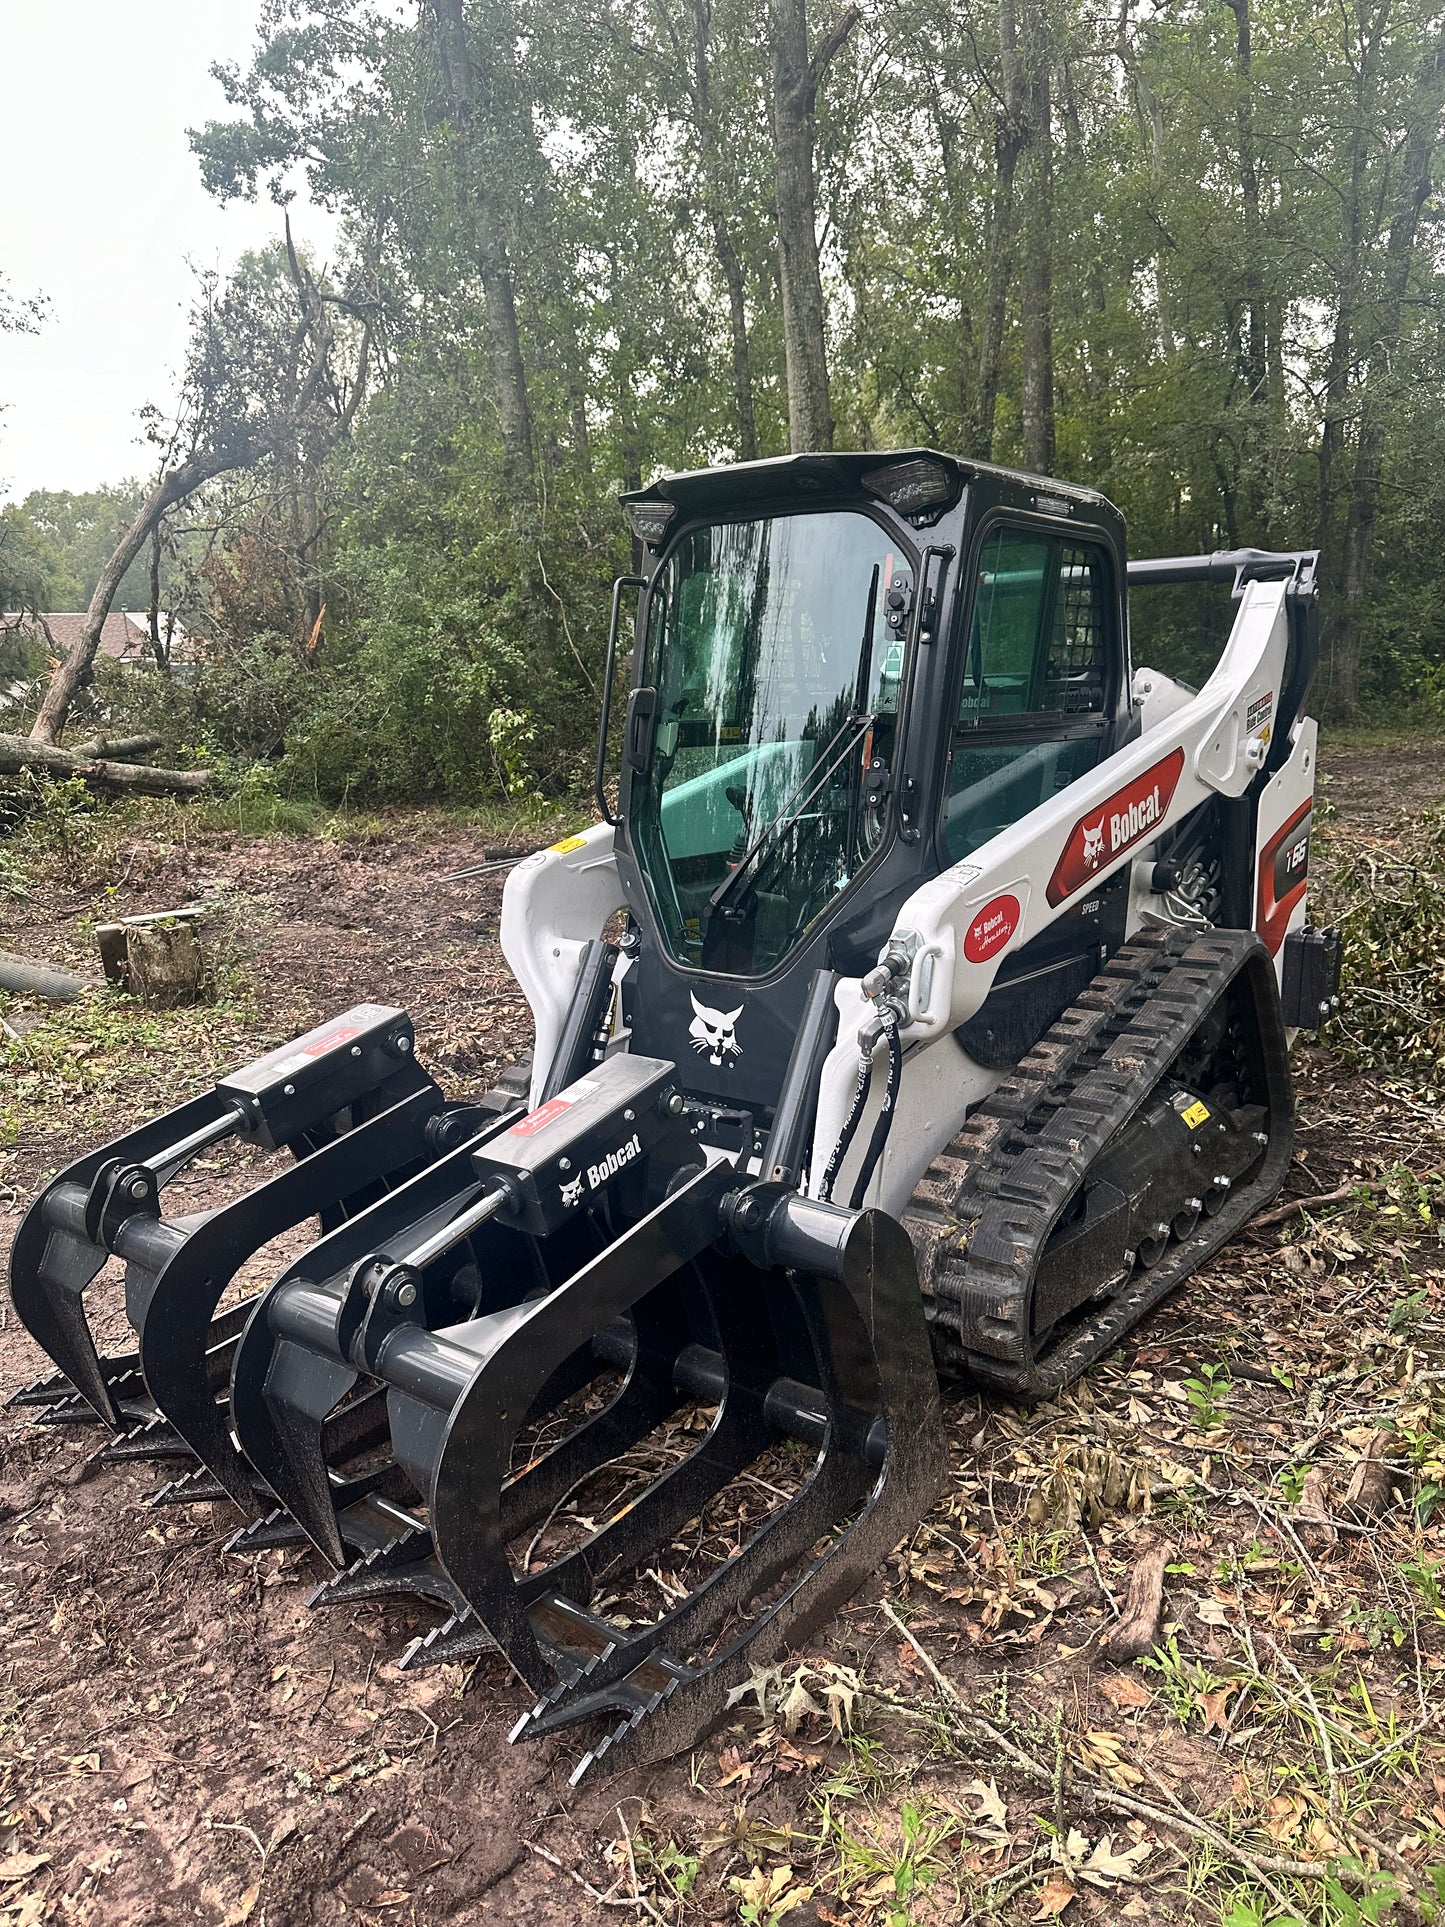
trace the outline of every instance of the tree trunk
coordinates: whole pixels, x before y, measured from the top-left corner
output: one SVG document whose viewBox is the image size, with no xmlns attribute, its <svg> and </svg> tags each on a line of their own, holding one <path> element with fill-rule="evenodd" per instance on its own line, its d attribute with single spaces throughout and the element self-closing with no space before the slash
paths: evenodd
<svg viewBox="0 0 1445 1927">
<path fill-rule="evenodd" d="M 1022 418 L 1024 466 L 1038 475 L 1051 476 L 1055 465 L 1055 429 L 1052 312 L 1053 206 L 1051 48 L 1042 0 L 1024 0 L 1021 16 L 1027 123 L 1025 206 L 1025 253 L 1021 278 Z"/>
<path fill-rule="evenodd" d="M 168 509 L 216 475 L 253 465 L 267 451 L 268 443 L 259 437 L 228 450 L 198 456 L 164 471 L 152 488 L 101 573 L 77 638 L 63 661 L 56 668 L 29 737 L 34 744 L 57 745 L 76 694 L 89 676 L 107 614 L 124 575 Z"/>
<path fill-rule="evenodd" d="M 1253 540 L 1262 540 L 1265 530 L 1268 388 L 1264 280 L 1261 270 L 1261 228 L 1259 178 L 1256 160 L 1253 115 L 1252 31 L 1250 0 L 1226 0 L 1236 21 L 1235 49 L 1237 158 L 1242 210 L 1243 255 L 1241 279 L 1243 298 L 1237 328 L 1239 370 L 1247 396 L 1244 444 L 1239 462 L 1240 484 L 1247 535 Z"/>
<path fill-rule="evenodd" d="M 493 366 L 504 466 L 504 483 L 513 502 L 535 503 L 536 488 L 530 407 L 516 311 L 513 276 L 506 249 L 502 216 L 491 184 L 492 166 L 480 149 L 474 71 L 464 19 L 464 0 L 432 0 L 440 58 L 450 93 L 463 164 L 458 195 L 471 214 L 474 256 L 481 281 Z"/>
<path fill-rule="evenodd" d="M 1024 88 L 1019 60 L 1014 0 L 997 0 L 1002 104 L 995 117 L 993 190 L 989 221 L 987 291 L 978 373 L 975 435 L 978 454 L 985 460 L 992 457 L 1005 320 L 1014 267 L 1016 237 L 1015 184 L 1019 157 L 1025 136 Z"/>
<path fill-rule="evenodd" d="M 827 67 L 861 16 L 850 7 L 809 58 L 805 0 L 770 0 L 774 177 L 789 408 L 790 445 L 794 452 L 833 447 L 833 424 L 827 362 L 824 307 L 817 240 L 814 165 L 816 92 Z"/>
<path fill-rule="evenodd" d="M 212 774 L 206 770 L 180 771 L 114 761 L 88 754 L 91 744 L 73 752 L 33 737 L 0 734 L 0 774 L 18 774 L 28 769 L 44 769 L 68 775 L 80 775 L 91 787 L 154 795 L 197 792 L 209 787 Z"/>
<path fill-rule="evenodd" d="M 709 46 L 711 10 L 707 0 L 693 0 L 693 105 L 697 126 L 702 177 L 717 259 L 728 291 L 730 339 L 737 432 L 737 458 L 748 462 L 758 455 L 749 333 L 746 312 L 744 271 L 723 206 L 724 169 L 720 168 L 711 99 Z"/>
<path fill-rule="evenodd" d="M 1402 337 L 1405 303 L 1415 255 L 1420 219 L 1432 186 L 1432 172 L 1440 140 L 1440 118 L 1445 105 L 1445 41 L 1439 41 L 1426 57 L 1414 88 L 1399 183 L 1387 241 L 1383 291 L 1372 330 L 1373 341 L 1358 438 L 1344 551 L 1343 599 L 1334 640 L 1332 695 L 1335 707 L 1346 714 L 1358 707 L 1362 607 L 1374 559 L 1375 533 L 1380 507 L 1386 437 L 1393 413 L 1397 386 L 1394 366 Z"/>
<path fill-rule="evenodd" d="M 1325 585 L 1337 596 L 1343 583 L 1343 554 L 1339 536 L 1339 459 L 1342 452 L 1354 343 L 1354 321 L 1360 297 L 1370 133 L 1368 96 L 1373 83 L 1375 56 L 1389 15 L 1389 0 L 1384 0 L 1376 13 L 1371 34 L 1361 45 L 1350 141 L 1350 177 L 1343 213 L 1343 250 L 1336 293 L 1335 316 L 1326 368 L 1323 419 L 1318 459 L 1318 491 L 1316 533 Z"/>
</svg>

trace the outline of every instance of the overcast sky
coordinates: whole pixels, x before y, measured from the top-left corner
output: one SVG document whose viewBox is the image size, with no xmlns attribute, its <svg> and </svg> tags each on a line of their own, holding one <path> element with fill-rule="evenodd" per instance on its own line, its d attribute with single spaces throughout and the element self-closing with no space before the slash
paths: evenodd
<svg viewBox="0 0 1445 1927">
<path fill-rule="evenodd" d="M 207 70 L 213 61 L 248 59 L 260 0 L 0 0 L 0 64 L 5 100 L 0 167 L 0 271 L 13 297 L 48 296 L 49 311 L 38 335 L 0 338 L 0 502 L 39 487 L 87 488 L 145 471 L 151 458 L 138 439 L 137 411 L 148 401 L 167 406 L 184 345 L 186 314 L 195 279 L 188 264 L 223 268 L 279 230 L 279 214 L 268 202 L 221 207 L 203 191 L 185 131 L 225 112 L 223 96 Z M 331 227 L 314 209 L 292 209 L 297 236 L 324 250 Z"/>
</svg>

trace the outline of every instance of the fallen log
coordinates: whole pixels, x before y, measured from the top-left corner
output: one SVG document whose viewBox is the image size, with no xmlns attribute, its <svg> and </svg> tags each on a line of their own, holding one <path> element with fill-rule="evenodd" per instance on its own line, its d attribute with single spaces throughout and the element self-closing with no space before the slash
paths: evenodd
<svg viewBox="0 0 1445 1927">
<path fill-rule="evenodd" d="M 27 769 L 40 768 L 81 776 L 92 787 L 152 795 L 196 793 L 210 787 L 210 770 L 173 770 L 123 762 L 84 753 L 93 746 L 83 744 L 79 750 L 69 750 L 9 734 L 0 734 L 0 774 L 18 774 Z"/>
<path fill-rule="evenodd" d="M 70 746 L 70 753 L 81 757 L 127 760 L 133 757 L 146 754 L 160 747 L 161 737 L 150 733 L 110 738 L 98 736 L 83 743 Z"/>
</svg>

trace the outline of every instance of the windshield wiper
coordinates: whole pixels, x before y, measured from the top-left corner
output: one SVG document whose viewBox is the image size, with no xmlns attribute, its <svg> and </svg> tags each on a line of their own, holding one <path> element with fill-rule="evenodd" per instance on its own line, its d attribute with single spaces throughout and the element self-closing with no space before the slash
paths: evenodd
<svg viewBox="0 0 1445 1927">
<path fill-rule="evenodd" d="M 711 894 L 705 911 L 709 917 L 725 909 L 749 878 L 759 855 L 785 831 L 814 799 L 849 752 L 858 735 L 876 722 L 876 712 L 862 710 L 870 684 L 874 627 L 881 568 L 876 562 L 873 567 L 855 683 L 855 708 L 829 739 L 808 774 L 803 778 L 775 816 L 737 864 Z M 853 812 L 850 795 L 850 842 Z"/>
<path fill-rule="evenodd" d="M 871 713 L 849 714 L 823 750 L 819 759 L 740 861 L 714 891 L 708 901 L 707 909 L 710 914 L 722 910 L 732 896 L 739 893 L 760 854 L 785 830 L 797 821 L 804 809 L 813 801 L 845 757 L 860 734 L 875 723 L 876 715 Z"/>
</svg>

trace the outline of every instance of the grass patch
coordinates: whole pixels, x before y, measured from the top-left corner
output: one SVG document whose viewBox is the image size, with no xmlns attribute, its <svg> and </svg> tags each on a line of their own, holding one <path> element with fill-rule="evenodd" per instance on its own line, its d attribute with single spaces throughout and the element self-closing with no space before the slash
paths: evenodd
<svg viewBox="0 0 1445 1927">
<path fill-rule="evenodd" d="M 255 1054 L 259 1009 L 254 997 L 224 992 L 215 1003 L 156 1012 L 122 993 L 104 990 L 57 1008 L 25 1037 L 0 1043 L 0 1145 L 9 1146 L 44 1135 L 47 1118 L 69 1140 L 92 1132 L 111 1136 L 118 1099 L 138 1117 L 163 1111 Z M 276 1042 L 282 1042 L 290 1029 L 284 1018 L 273 1015 Z"/>
</svg>

